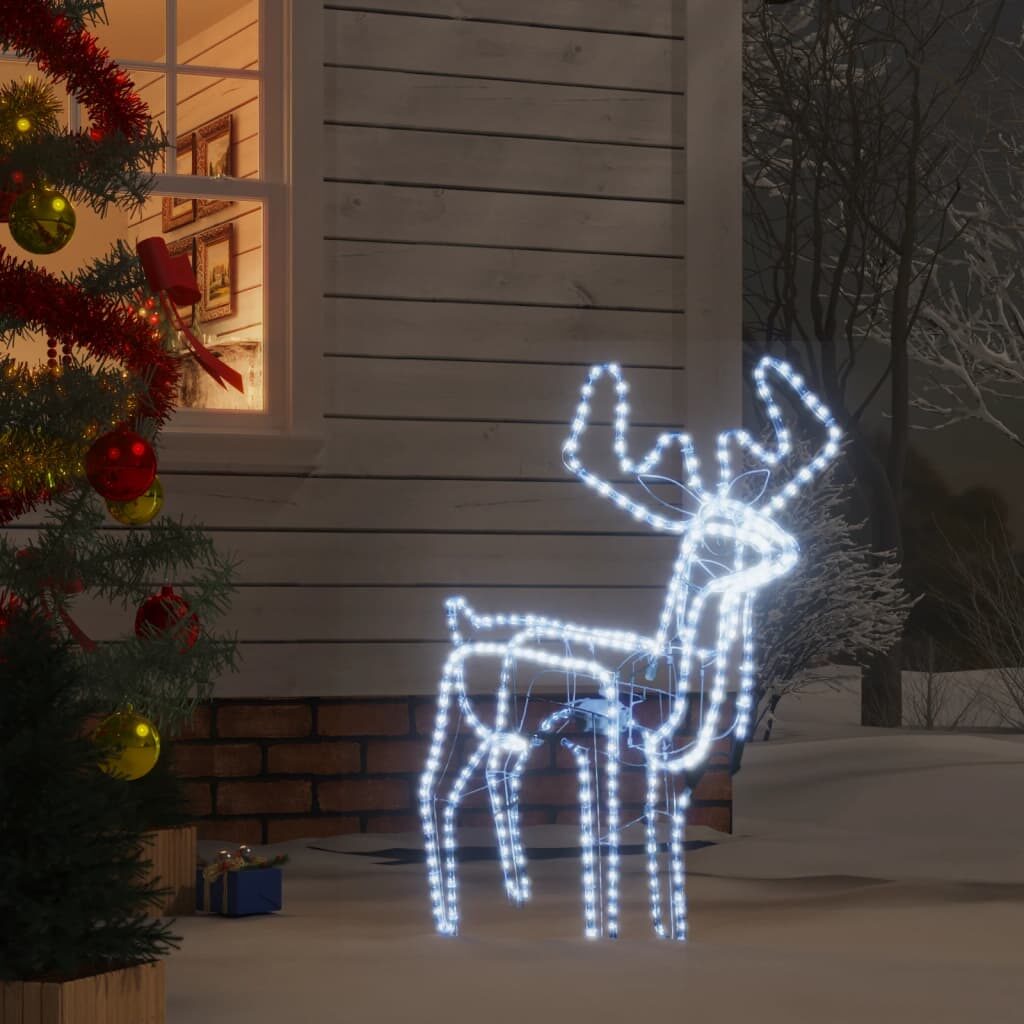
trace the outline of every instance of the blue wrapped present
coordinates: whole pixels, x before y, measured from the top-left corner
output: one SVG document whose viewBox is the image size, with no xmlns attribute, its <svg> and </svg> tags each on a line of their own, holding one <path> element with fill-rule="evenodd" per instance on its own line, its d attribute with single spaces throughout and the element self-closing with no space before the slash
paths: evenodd
<svg viewBox="0 0 1024 1024">
<path fill-rule="evenodd" d="M 280 868 L 252 857 L 231 856 L 223 850 L 214 864 L 197 868 L 196 881 L 197 910 L 206 911 L 234 917 L 271 913 L 282 909 L 282 874 Z M 276 859 L 275 864 L 285 861 L 284 857 Z"/>
</svg>

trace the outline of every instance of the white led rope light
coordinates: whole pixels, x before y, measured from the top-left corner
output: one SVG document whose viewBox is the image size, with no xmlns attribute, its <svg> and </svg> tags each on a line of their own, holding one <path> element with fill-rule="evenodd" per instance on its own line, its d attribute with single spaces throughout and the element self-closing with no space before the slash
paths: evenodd
<svg viewBox="0 0 1024 1024">
<path fill-rule="evenodd" d="M 690 790 L 675 786 L 705 762 L 716 739 L 730 734 L 743 741 L 750 726 L 754 694 L 753 601 L 760 588 L 791 571 L 798 558 L 798 543 L 773 517 L 838 454 L 841 433 L 832 415 L 785 362 L 765 356 L 754 369 L 754 384 L 769 418 L 775 441 L 766 448 L 744 430 L 723 431 L 717 440 L 718 484 L 713 491 L 703 487 L 692 437 L 685 433 L 663 433 L 639 463 L 628 456 L 628 386 L 617 363 L 591 367 L 562 453 L 565 464 L 586 485 L 656 531 L 681 536 L 658 626 L 653 636 L 564 622 L 541 615 L 514 613 L 477 615 L 460 596 L 446 601 L 447 621 L 453 647 L 441 675 L 433 736 L 419 790 L 431 902 L 437 932 L 454 936 L 459 930 L 457 815 L 472 778 L 483 769 L 507 896 L 515 904 L 529 901 L 531 888 L 519 814 L 520 791 L 531 752 L 593 702 L 569 698 L 532 733 L 509 725 L 515 673 L 521 667 L 565 673 L 572 693 L 583 683 L 601 699 L 605 755 L 563 737 L 561 742 L 575 760 L 580 811 L 581 874 L 585 936 L 618 935 L 621 808 L 619 786 L 623 734 L 639 734 L 647 783 L 644 810 L 648 887 L 652 926 L 659 936 L 681 940 L 686 938 L 684 837 Z M 642 482 L 670 448 L 678 447 L 685 474 L 679 485 L 694 501 L 693 512 L 658 513 L 583 466 L 579 456 L 580 440 L 589 423 L 595 386 L 606 375 L 615 384 L 614 448 L 621 472 Z M 781 379 L 827 432 L 821 449 L 767 500 L 769 475 L 794 449 L 768 379 L 771 373 Z M 667 661 L 676 679 L 660 724 L 646 727 L 633 718 L 630 693 L 639 687 L 621 674 L 623 665 Z M 499 676 L 492 724 L 485 723 L 474 708 L 464 677 L 468 660 L 496 660 Z M 766 485 L 753 501 L 731 498 L 734 448 L 766 468 Z M 694 670 L 712 675 L 695 738 L 683 747 L 676 747 L 688 710 L 687 681 Z M 459 719 L 471 729 L 477 743 L 445 793 L 439 787 L 456 750 Z M 738 677 L 735 718 L 726 729 L 718 731 L 730 683 Z M 662 885 L 658 823 L 668 825 L 668 872 Z M 715 636 L 714 651 L 698 649 L 698 632 Z M 731 545 L 731 560 L 724 565 L 714 551 L 723 543 Z M 477 638 L 505 630 L 512 636 L 499 642 Z M 575 655 L 576 647 L 588 649 L 589 658 Z M 543 647 L 561 645 L 561 654 Z"/>
</svg>

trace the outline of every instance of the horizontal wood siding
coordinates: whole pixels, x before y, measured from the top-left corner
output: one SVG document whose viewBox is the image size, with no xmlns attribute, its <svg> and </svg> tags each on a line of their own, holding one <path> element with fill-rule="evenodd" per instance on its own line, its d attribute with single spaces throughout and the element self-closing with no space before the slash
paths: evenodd
<svg viewBox="0 0 1024 1024">
<path fill-rule="evenodd" d="M 560 446 L 588 364 L 614 358 L 628 366 L 638 443 L 685 419 L 685 45 L 677 0 L 562 0 L 477 3 L 411 0 L 402 3 L 324 4 L 324 309 L 325 451 L 312 474 L 180 473 L 167 477 L 168 512 L 199 516 L 241 563 L 241 586 L 228 622 L 242 640 L 243 666 L 218 692 L 222 697 L 431 693 L 445 648 L 444 596 L 463 591 L 479 608 L 532 610 L 647 630 L 656 617 L 673 543 L 641 532 L 628 516 L 587 496 L 561 465 Z"/>
</svg>

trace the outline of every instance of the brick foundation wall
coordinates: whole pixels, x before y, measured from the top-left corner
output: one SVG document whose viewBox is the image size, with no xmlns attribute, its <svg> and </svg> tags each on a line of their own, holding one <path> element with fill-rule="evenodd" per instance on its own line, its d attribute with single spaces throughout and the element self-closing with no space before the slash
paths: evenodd
<svg viewBox="0 0 1024 1024">
<path fill-rule="evenodd" d="M 172 745 L 175 769 L 184 780 L 201 837 L 242 843 L 261 844 L 355 832 L 418 831 L 416 789 L 434 723 L 434 699 L 412 697 L 383 699 L 341 699 L 311 698 L 287 700 L 214 700 L 199 707 L 190 725 Z M 578 817 L 575 763 L 555 739 L 546 748 L 534 752 L 522 784 L 521 817 L 525 825 L 575 822 Z M 732 786 L 728 769 L 729 741 L 719 742 L 694 793 L 689 822 L 728 832 L 732 826 Z M 621 780 L 624 821 L 641 815 L 644 787 L 641 770 L 626 769 Z M 467 797 L 460 821 L 467 825 L 490 824 L 486 792 Z M 479 706 L 488 698 L 474 698 Z"/>
</svg>

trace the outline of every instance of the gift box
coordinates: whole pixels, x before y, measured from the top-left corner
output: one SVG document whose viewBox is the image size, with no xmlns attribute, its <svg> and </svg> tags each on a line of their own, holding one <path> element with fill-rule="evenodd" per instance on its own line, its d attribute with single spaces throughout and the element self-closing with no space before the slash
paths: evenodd
<svg viewBox="0 0 1024 1024">
<path fill-rule="evenodd" d="M 207 877 L 202 868 L 198 868 L 196 874 L 197 909 L 233 917 L 272 913 L 282 909 L 282 872 L 277 866 L 242 870 L 223 871 L 214 878 Z"/>
</svg>

